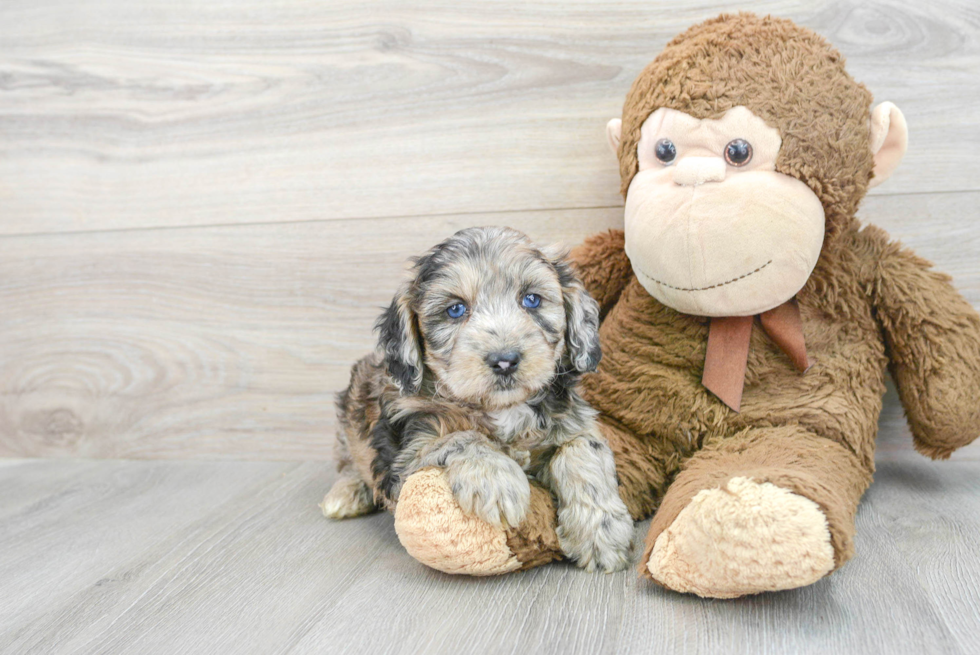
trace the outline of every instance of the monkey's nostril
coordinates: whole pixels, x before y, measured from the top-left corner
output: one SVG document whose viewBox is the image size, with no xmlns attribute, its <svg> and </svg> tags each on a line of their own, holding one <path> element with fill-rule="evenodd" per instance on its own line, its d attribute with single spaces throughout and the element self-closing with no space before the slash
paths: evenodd
<svg viewBox="0 0 980 655">
<path fill-rule="evenodd" d="M 521 358 L 520 353 L 512 351 L 510 352 L 503 352 L 491 353 L 485 358 L 488 365 L 495 374 L 502 375 L 508 375 L 514 373 L 517 369 Z"/>
</svg>

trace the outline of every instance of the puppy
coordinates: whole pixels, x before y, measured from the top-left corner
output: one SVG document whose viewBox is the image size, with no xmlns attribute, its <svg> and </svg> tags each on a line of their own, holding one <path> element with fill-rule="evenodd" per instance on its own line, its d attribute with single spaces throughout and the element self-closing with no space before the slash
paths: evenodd
<svg viewBox="0 0 980 655">
<path fill-rule="evenodd" d="M 551 490 L 558 504 L 558 539 L 564 554 L 586 569 L 619 570 L 627 566 L 633 523 L 618 493 L 613 455 L 595 422 L 595 411 L 574 391 L 581 374 L 595 369 L 599 361 L 598 308 L 562 258 L 545 256 L 523 233 L 507 228 L 489 227 L 462 230 L 415 261 L 412 280 L 401 289 L 378 321 L 379 349 L 353 366 L 350 386 L 338 396 L 340 431 L 337 442 L 340 477 L 320 506 L 327 517 L 342 518 L 368 513 L 380 505 L 393 510 L 406 477 L 425 467 L 443 467 L 454 495 L 463 511 L 502 527 L 519 525 L 529 507 L 529 475 Z"/>
</svg>

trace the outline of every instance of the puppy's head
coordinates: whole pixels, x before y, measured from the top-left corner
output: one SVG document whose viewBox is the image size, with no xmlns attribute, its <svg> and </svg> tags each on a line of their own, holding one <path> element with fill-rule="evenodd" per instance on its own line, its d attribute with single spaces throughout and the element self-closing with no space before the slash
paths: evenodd
<svg viewBox="0 0 980 655">
<path fill-rule="evenodd" d="M 487 227 L 462 230 L 415 261 L 412 280 L 401 289 L 377 323 L 388 372 L 406 393 L 417 393 L 428 376 L 440 394 L 489 409 L 504 407 L 522 402 L 557 379 L 574 381 L 583 372 L 594 370 L 601 356 L 598 334 L 598 306 L 575 277 L 569 265 L 561 256 L 550 256 L 537 249 L 525 235 L 509 228 Z"/>
</svg>

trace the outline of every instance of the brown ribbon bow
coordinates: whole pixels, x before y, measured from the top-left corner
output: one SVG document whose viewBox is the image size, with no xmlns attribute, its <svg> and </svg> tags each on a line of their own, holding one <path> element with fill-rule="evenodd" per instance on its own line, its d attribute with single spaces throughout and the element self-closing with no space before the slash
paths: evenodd
<svg viewBox="0 0 980 655">
<path fill-rule="evenodd" d="M 751 316 L 736 317 L 711 317 L 702 384 L 734 411 L 739 411 L 743 391 L 751 333 L 755 317 Z M 805 373 L 811 365 L 807 355 L 799 307 L 793 299 L 759 315 L 762 328 L 779 348 L 790 358 L 797 369 Z"/>
</svg>

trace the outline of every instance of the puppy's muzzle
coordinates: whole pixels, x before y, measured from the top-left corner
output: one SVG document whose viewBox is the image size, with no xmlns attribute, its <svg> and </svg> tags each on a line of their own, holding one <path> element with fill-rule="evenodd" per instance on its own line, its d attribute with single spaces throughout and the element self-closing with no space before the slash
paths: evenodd
<svg viewBox="0 0 980 655">
<path fill-rule="evenodd" d="M 494 374 L 502 376 L 506 376 L 514 374 L 517 370 L 521 357 L 520 353 L 513 351 L 508 352 L 498 352 L 489 354 L 486 358 L 486 362 Z"/>
</svg>

